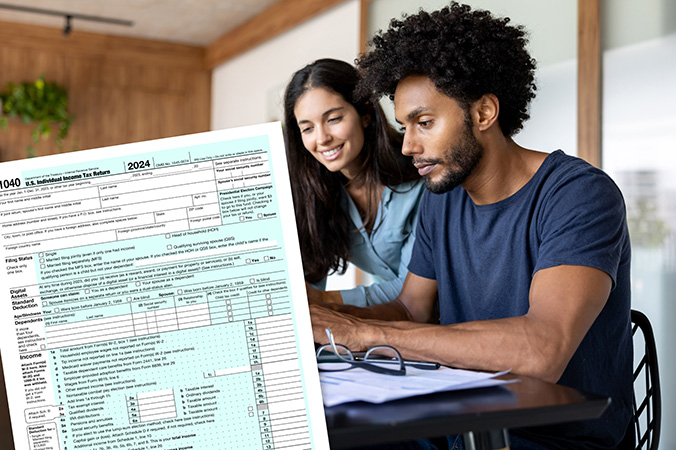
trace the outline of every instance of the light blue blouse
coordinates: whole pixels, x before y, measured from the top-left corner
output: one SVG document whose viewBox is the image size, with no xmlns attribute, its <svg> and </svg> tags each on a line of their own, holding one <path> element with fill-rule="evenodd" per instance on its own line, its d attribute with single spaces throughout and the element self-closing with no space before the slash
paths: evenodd
<svg viewBox="0 0 676 450">
<path fill-rule="evenodd" d="M 418 180 L 391 187 L 384 187 L 377 215 L 375 229 L 369 235 L 363 228 L 363 223 L 356 205 L 344 189 L 342 205 L 348 213 L 355 230 L 352 234 L 350 249 L 350 262 L 362 270 L 372 275 L 375 282 L 369 286 L 358 286 L 354 288 L 340 291 L 344 303 L 357 306 L 366 306 L 388 302 L 396 298 L 400 292 L 406 275 L 415 237 L 415 229 L 417 222 L 418 205 L 425 187 L 423 180 Z M 325 286 L 325 280 L 316 285 L 322 290 Z"/>
</svg>

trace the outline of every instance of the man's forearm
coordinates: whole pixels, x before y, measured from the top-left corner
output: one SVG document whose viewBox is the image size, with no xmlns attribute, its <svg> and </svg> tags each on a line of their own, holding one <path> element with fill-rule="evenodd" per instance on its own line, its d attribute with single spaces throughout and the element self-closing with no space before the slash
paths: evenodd
<svg viewBox="0 0 676 450">
<path fill-rule="evenodd" d="M 399 300 L 394 300 L 390 302 L 366 307 L 359 307 L 351 305 L 339 304 L 330 304 L 324 305 L 330 309 L 364 319 L 374 319 L 386 321 L 407 321 L 411 319 L 407 309 Z"/>
<path fill-rule="evenodd" d="M 558 358 L 548 358 L 545 362 L 542 357 L 550 352 L 537 350 L 547 345 L 542 325 L 537 327 L 541 332 L 530 333 L 526 332 L 528 319 L 524 316 L 510 318 L 461 323 L 449 325 L 437 325 L 407 322 L 364 321 L 359 328 L 352 331 L 351 342 L 357 347 L 369 348 L 378 345 L 386 344 L 397 348 L 405 359 L 420 359 L 434 361 L 451 367 L 494 371 L 510 369 L 519 374 L 539 377 L 551 381 L 556 381 L 560 375 L 560 371 L 551 366 L 557 366 Z M 566 363 L 570 355 L 560 355 Z"/>
</svg>

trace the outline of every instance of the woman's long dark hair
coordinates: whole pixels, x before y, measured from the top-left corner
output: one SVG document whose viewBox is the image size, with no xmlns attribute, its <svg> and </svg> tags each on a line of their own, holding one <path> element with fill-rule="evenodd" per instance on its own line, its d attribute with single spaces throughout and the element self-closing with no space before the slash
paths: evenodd
<svg viewBox="0 0 676 450">
<path fill-rule="evenodd" d="M 301 95 L 313 88 L 323 88 L 340 95 L 357 110 L 360 116 L 369 115 L 370 121 L 364 130 L 364 147 L 362 151 L 362 169 L 357 178 L 349 182 L 366 187 L 368 203 L 364 227 L 369 230 L 374 229 L 377 212 L 378 199 L 382 186 L 393 186 L 420 178 L 410 159 L 401 154 L 402 136 L 388 123 L 379 104 L 366 101 L 355 101 L 353 93 L 359 79 L 359 72 L 347 62 L 330 59 L 320 59 L 308 65 L 294 74 L 286 89 L 284 100 L 284 123 L 286 147 L 296 219 L 306 280 L 313 283 L 321 280 L 328 274 L 334 272 L 344 273 L 349 259 L 350 236 L 355 230 L 349 219 L 347 212 L 340 207 L 342 187 L 349 181 L 339 172 L 331 172 L 305 149 L 294 112 L 295 105 Z"/>
</svg>

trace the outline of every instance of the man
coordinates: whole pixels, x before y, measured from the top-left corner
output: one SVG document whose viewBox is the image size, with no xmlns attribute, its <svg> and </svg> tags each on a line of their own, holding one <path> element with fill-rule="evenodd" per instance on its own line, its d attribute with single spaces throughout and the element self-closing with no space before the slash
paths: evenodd
<svg viewBox="0 0 676 450">
<path fill-rule="evenodd" d="M 615 184 L 603 172 L 560 151 L 549 154 L 522 148 L 512 138 L 528 117 L 527 107 L 534 94 L 534 62 L 525 49 L 527 41 L 523 29 L 487 12 L 456 4 L 432 13 L 423 12 L 391 23 L 390 28 L 373 39 L 374 48 L 357 62 L 365 77 L 360 88 L 361 94 L 394 98 L 396 119 L 405 131 L 403 153 L 410 156 L 429 187 L 422 200 L 415 248 L 400 296 L 391 303 L 364 308 L 339 305 L 311 306 L 315 340 L 326 343 L 325 327 L 331 329 L 337 342 L 357 351 L 382 343 L 396 347 L 405 358 L 435 360 L 449 366 L 493 371 L 506 370 L 612 397 L 612 403 L 600 419 L 554 426 L 515 430 L 511 437 L 513 448 L 541 449 L 570 448 L 609 449 L 619 447 L 629 423 L 632 386 L 629 271 L 630 251 L 623 198 Z M 432 323 L 438 295 L 440 324 Z"/>
</svg>

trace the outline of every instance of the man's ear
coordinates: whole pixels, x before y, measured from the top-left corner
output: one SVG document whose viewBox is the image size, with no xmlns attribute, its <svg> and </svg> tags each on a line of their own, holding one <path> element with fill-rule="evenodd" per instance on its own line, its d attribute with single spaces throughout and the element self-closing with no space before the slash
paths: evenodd
<svg viewBox="0 0 676 450">
<path fill-rule="evenodd" d="M 473 112 L 475 123 L 479 131 L 484 131 L 492 127 L 498 121 L 499 111 L 499 99 L 493 94 L 484 94 L 481 98 L 474 103 Z"/>
</svg>

